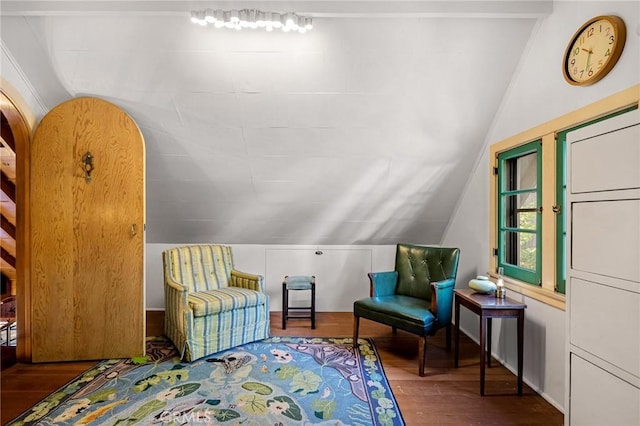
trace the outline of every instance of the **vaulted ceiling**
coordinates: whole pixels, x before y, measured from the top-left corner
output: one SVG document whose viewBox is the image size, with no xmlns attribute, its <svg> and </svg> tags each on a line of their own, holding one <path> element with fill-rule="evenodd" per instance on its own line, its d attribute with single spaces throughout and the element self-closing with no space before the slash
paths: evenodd
<svg viewBox="0 0 640 426">
<path fill-rule="evenodd" d="M 398 242 L 439 243 L 488 133 L 538 20 L 552 12 L 552 1 L 296 1 L 202 2 L 158 0 L 111 1 L 2 1 L 2 44 L 48 109 L 71 97 L 87 95 L 107 99 L 127 111 L 138 124 L 146 140 L 147 243 L 210 242 L 245 244 L 391 244 Z M 189 21 L 190 9 L 207 7 L 291 11 L 313 17 L 314 29 L 306 34 L 220 29 L 195 25 Z"/>
</svg>

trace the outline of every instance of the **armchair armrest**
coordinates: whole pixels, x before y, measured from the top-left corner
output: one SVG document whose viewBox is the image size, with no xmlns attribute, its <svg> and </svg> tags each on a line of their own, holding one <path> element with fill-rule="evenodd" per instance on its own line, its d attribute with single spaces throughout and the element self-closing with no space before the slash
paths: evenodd
<svg viewBox="0 0 640 426">
<path fill-rule="evenodd" d="M 185 310 L 189 308 L 189 300 L 188 302 L 189 291 L 187 287 L 172 279 L 165 277 L 164 283 L 165 303 L 169 302 L 167 307 L 166 305 L 164 310 L 169 310 L 175 312 Z"/>
<path fill-rule="evenodd" d="M 181 305 L 187 306 L 187 301 L 188 291 L 187 287 L 176 281 L 170 278 L 165 277 L 165 293 L 172 296 L 168 300 L 179 302 L 180 306 Z"/>
<path fill-rule="evenodd" d="M 182 292 L 186 292 L 188 291 L 187 287 L 180 283 L 170 278 L 165 278 L 165 283 L 176 290 Z"/>
<path fill-rule="evenodd" d="M 430 283 L 432 292 L 431 307 L 430 309 L 432 313 L 437 319 L 440 325 L 446 325 L 450 323 L 452 314 L 451 309 L 453 302 L 453 292 L 455 284 L 455 279 L 448 279 Z"/>
<path fill-rule="evenodd" d="M 231 278 L 229 284 L 230 286 L 250 289 L 264 293 L 265 292 L 264 283 L 264 277 L 261 275 L 251 274 L 238 271 L 232 268 L 231 273 Z"/>
<path fill-rule="evenodd" d="M 185 341 L 191 313 L 188 301 L 188 291 L 187 287 L 170 278 L 168 275 L 165 275 L 164 285 L 165 301 L 165 313 L 164 326 L 165 334 L 174 338 L 180 342 Z M 184 347 L 177 348 L 183 356 Z"/>
<path fill-rule="evenodd" d="M 370 280 L 370 297 L 378 297 L 387 296 L 395 294 L 396 287 L 398 279 L 398 271 L 386 271 L 384 272 L 372 272 L 367 274 Z"/>
</svg>

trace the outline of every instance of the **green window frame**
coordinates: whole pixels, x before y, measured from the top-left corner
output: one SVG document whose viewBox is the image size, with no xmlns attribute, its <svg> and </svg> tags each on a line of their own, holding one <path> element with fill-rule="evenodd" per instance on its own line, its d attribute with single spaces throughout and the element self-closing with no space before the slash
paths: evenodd
<svg viewBox="0 0 640 426">
<path fill-rule="evenodd" d="M 498 267 L 502 267 L 505 275 L 536 286 L 541 286 L 542 252 L 542 223 L 540 206 L 542 202 L 542 140 L 536 140 L 503 152 L 498 155 L 498 186 L 497 190 L 498 214 Z M 521 179 L 523 170 L 519 170 L 526 164 L 525 160 L 528 156 L 530 161 L 535 153 L 535 178 Z M 528 184 L 521 186 L 528 179 Z"/>
<path fill-rule="evenodd" d="M 556 206 L 558 210 L 556 220 L 556 268 L 555 291 L 562 294 L 566 293 L 566 262 L 565 258 L 566 248 L 566 190 L 567 178 L 566 174 L 567 166 L 567 146 L 566 141 L 568 133 L 586 126 L 615 117 L 616 116 L 637 109 L 637 104 L 624 109 L 561 131 L 557 132 L 556 145 Z"/>
<path fill-rule="evenodd" d="M 567 166 L 567 156 L 566 137 L 568 132 L 576 129 L 577 127 L 562 131 L 557 133 L 556 144 L 556 207 L 557 211 L 556 220 L 556 266 L 555 289 L 557 293 L 565 294 L 566 288 L 566 264 L 565 260 L 566 238 L 566 216 L 565 212 L 566 200 L 566 186 L 567 178 L 566 174 Z"/>
</svg>

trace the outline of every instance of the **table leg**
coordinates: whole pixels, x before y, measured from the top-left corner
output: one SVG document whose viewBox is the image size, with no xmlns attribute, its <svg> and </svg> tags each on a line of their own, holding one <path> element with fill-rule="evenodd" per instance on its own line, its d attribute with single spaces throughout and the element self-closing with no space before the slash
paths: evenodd
<svg viewBox="0 0 640 426">
<path fill-rule="evenodd" d="M 458 369 L 459 361 L 459 345 L 460 323 L 460 303 L 456 295 L 455 300 L 455 333 L 454 356 L 454 367 Z"/>
<path fill-rule="evenodd" d="M 312 284 L 311 293 L 311 299 L 312 297 L 311 304 L 311 317 L 312 329 L 315 329 L 315 317 L 316 313 L 315 298 L 316 297 L 315 292 L 315 283 Z"/>
<path fill-rule="evenodd" d="M 487 319 L 485 318 L 484 313 L 480 313 L 480 331 L 479 335 L 480 349 L 480 393 L 483 397 L 485 393 L 485 355 L 486 353 L 485 348 Z"/>
<path fill-rule="evenodd" d="M 490 317 L 488 318 L 487 319 L 487 339 L 486 337 L 487 343 L 486 347 L 487 355 L 486 353 L 487 359 L 487 366 L 491 368 L 491 356 L 492 334 L 492 318 Z"/>
<path fill-rule="evenodd" d="M 517 384 L 518 388 L 518 395 L 522 395 L 523 389 L 523 351 L 524 317 L 524 310 L 520 310 L 517 320 L 517 329 L 518 327 L 517 335 L 518 357 L 518 380 Z"/>
<path fill-rule="evenodd" d="M 283 285 L 282 294 L 282 301 L 283 305 L 282 312 L 282 329 L 286 329 L 286 324 L 288 313 L 288 291 L 286 287 L 286 283 L 283 282 L 282 287 Z"/>
</svg>

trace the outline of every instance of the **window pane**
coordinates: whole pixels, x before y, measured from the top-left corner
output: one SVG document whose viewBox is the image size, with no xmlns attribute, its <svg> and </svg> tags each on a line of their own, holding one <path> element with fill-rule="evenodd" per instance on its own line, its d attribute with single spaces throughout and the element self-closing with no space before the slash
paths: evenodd
<svg viewBox="0 0 640 426">
<path fill-rule="evenodd" d="M 536 271 L 536 233 L 530 233 L 505 231 L 503 234 L 504 254 L 504 262 L 516 266 L 533 271 Z"/>
<path fill-rule="evenodd" d="M 532 192 L 530 193 L 524 193 L 513 195 L 509 195 L 505 197 L 505 227 L 536 230 L 537 200 L 537 192 Z"/>
<path fill-rule="evenodd" d="M 537 153 L 533 152 L 522 156 L 506 160 L 506 191 L 512 191 L 524 189 L 535 189 L 537 186 Z"/>
<path fill-rule="evenodd" d="M 540 250 L 541 234 L 541 216 L 537 210 L 541 201 L 541 162 L 542 145 L 541 140 L 536 140 L 498 154 L 498 212 L 499 216 L 498 245 L 498 267 L 504 267 L 505 275 L 535 285 L 540 285 L 541 265 Z"/>
</svg>

